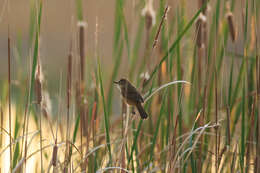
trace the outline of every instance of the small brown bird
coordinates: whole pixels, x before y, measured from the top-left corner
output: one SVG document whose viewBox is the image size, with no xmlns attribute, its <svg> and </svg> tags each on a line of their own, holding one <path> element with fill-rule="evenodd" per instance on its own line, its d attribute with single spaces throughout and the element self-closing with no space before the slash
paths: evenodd
<svg viewBox="0 0 260 173">
<path fill-rule="evenodd" d="M 122 95 L 125 101 L 128 105 L 135 106 L 137 109 L 142 119 L 146 119 L 148 116 L 143 107 L 142 104 L 144 101 L 143 97 L 140 94 L 134 86 L 126 79 L 123 78 L 118 81 L 114 81 L 114 83 L 118 85 Z"/>
</svg>

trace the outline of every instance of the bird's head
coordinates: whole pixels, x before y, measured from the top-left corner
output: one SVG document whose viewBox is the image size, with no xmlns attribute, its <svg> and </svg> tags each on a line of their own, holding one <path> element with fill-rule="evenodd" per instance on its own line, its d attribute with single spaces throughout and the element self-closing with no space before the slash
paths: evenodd
<svg viewBox="0 0 260 173">
<path fill-rule="evenodd" d="M 123 78 L 118 81 L 114 81 L 115 85 L 116 83 L 117 85 L 120 89 L 124 88 L 128 88 L 127 87 L 129 83 L 127 79 Z"/>
<path fill-rule="evenodd" d="M 118 81 L 114 81 L 114 83 L 120 86 L 126 85 L 128 82 L 126 79 L 123 78 Z"/>
</svg>

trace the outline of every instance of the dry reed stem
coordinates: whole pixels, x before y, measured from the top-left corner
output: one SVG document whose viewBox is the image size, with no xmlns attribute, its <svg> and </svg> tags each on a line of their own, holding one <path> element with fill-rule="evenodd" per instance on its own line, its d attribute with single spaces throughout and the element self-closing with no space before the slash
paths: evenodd
<svg viewBox="0 0 260 173">
<path fill-rule="evenodd" d="M 4 119 L 3 113 L 3 109 L 1 104 L 0 107 L 0 114 L 1 122 L 1 126 L 2 128 L 3 126 L 3 121 L 4 123 L 3 117 Z M 0 147 L 2 147 L 3 139 L 3 129 L 1 128 L 0 139 Z"/>
<path fill-rule="evenodd" d="M 161 21 L 159 25 L 159 27 L 157 31 L 153 42 L 152 49 L 150 52 L 150 55 L 148 56 L 150 59 L 153 54 L 153 51 L 157 44 L 159 36 L 163 23 L 167 16 L 167 14 L 169 10 L 169 6 L 167 5 L 164 11 L 164 13 L 162 17 Z M 149 80 L 150 79 L 146 80 L 143 81 L 143 86 L 142 84 L 143 88 L 144 88 Z"/>
<path fill-rule="evenodd" d="M 218 126 L 216 126 L 215 127 L 215 155 L 216 157 L 215 162 L 215 166 L 216 172 L 218 172 L 218 168 L 219 164 L 218 165 L 219 155 L 219 142 L 220 144 L 219 137 L 219 132 L 220 134 Z M 217 73 L 215 68 L 215 124 L 217 125 L 218 123 L 218 96 L 217 91 L 218 93 L 217 82 Z"/>
<path fill-rule="evenodd" d="M 171 151 L 169 155 L 170 155 L 170 159 L 169 157 L 170 162 L 168 167 L 169 171 L 170 172 L 174 171 L 173 170 L 174 165 L 170 163 L 173 163 L 176 152 L 176 143 L 177 133 L 177 129 L 179 118 L 179 114 L 178 114 L 175 121 L 174 132 L 172 136 L 171 144 L 172 148 L 171 146 Z"/>
<path fill-rule="evenodd" d="M 25 115 L 27 115 L 28 105 L 28 100 L 25 105 L 24 115 L 23 120 L 22 136 L 24 136 L 26 127 L 26 120 L 27 116 Z M 22 138 L 22 142 L 20 143 L 22 143 L 21 150 L 21 155 L 23 155 L 24 143 L 24 138 Z M 26 83 L 28 83 L 28 80 L 26 80 Z"/>
<path fill-rule="evenodd" d="M 93 149 L 96 145 L 96 121 L 97 107 L 97 102 L 94 102 L 94 104 L 92 110 L 92 118 L 91 122 L 92 130 L 92 135 L 93 145 Z M 93 170 L 92 170 L 93 172 L 95 171 Z"/>
<path fill-rule="evenodd" d="M 255 96 L 252 104 L 251 107 L 251 112 L 249 117 L 250 121 L 250 125 L 246 141 L 246 168 L 244 169 L 249 170 L 250 168 L 250 162 L 251 158 L 250 160 L 251 149 L 252 145 L 251 144 L 253 136 L 252 135 L 254 132 L 253 131 L 255 119 L 255 110 L 256 98 Z"/>
<path fill-rule="evenodd" d="M 227 130 L 227 144 L 229 147 L 231 143 L 230 130 L 230 116 L 231 116 L 230 112 L 230 108 L 228 107 L 226 108 L 227 122 L 227 128 L 226 126 Z"/>
<path fill-rule="evenodd" d="M 236 172 L 234 171 L 235 167 L 237 158 L 237 152 L 238 144 L 236 144 L 233 152 L 232 162 L 235 164 L 231 165 L 230 169 L 231 171 L 232 172 Z"/>
<path fill-rule="evenodd" d="M 166 18 L 167 14 L 169 10 L 169 6 L 167 5 L 164 11 L 164 13 L 161 20 L 159 27 L 156 33 L 152 48 L 153 49 L 156 47 L 158 40 L 159 35 L 164 21 Z"/>
<path fill-rule="evenodd" d="M 38 62 L 36 67 L 35 80 L 35 86 L 34 84 L 36 96 L 37 102 L 36 102 L 38 106 L 40 111 L 39 116 L 40 132 L 40 158 L 41 168 L 41 172 L 43 172 L 43 161 L 42 144 L 42 110 L 41 112 L 42 104 L 42 89 L 41 68 L 39 60 L 39 54 L 37 57 L 38 61 L 36 62 Z"/>
<path fill-rule="evenodd" d="M 24 125 L 24 129 L 26 130 L 23 130 L 23 137 L 25 133 L 28 133 L 29 119 L 28 114 L 29 104 L 29 100 L 28 100 L 26 104 L 25 110 Z M 24 159 L 25 157 L 24 164 L 24 170 L 26 170 L 26 165 L 27 159 L 26 161 L 27 155 L 27 136 L 26 134 L 24 145 Z M 30 93 L 28 97 L 28 98 L 30 97 Z"/>
<path fill-rule="evenodd" d="M 197 84 L 198 84 L 197 88 L 198 92 L 197 90 L 198 97 L 196 97 L 196 105 L 198 105 L 200 100 L 201 91 L 203 87 L 202 85 L 203 73 L 203 54 L 206 49 L 205 47 L 206 43 L 206 38 L 207 38 L 206 34 L 207 34 L 206 28 L 207 24 L 206 9 L 205 7 L 204 9 L 200 14 L 197 20 L 196 25 L 196 35 L 197 33 L 196 40 L 196 44 L 198 48 L 197 50 L 198 62 L 198 80 Z M 203 133 L 202 136 L 199 140 L 200 140 L 198 146 L 198 169 L 201 170 L 202 168 L 202 155 L 201 157 L 203 142 Z M 203 125 L 204 123 L 204 107 L 203 109 L 202 118 L 200 118 L 198 123 L 199 125 Z M 204 4 L 204 3 L 208 3 L 206 1 L 204 2 L 203 0 L 199 0 L 199 9 L 203 8 Z M 206 53 L 205 56 L 206 58 Z"/>
<path fill-rule="evenodd" d="M 123 99 L 121 99 L 121 104 L 122 102 L 121 108 L 122 112 L 121 110 L 121 117 L 123 117 L 122 120 L 122 131 L 121 136 L 122 134 L 122 139 L 124 139 L 124 127 L 126 127 L 126 116 L 125 116 L 127 111 L 126 110 L 127 108 L 125 102 L 124 103 Z M 123 141 L 121 148 L 122 146 L 121 150 L 121 153 L 120 166 L 124 168 L 126 167 L 125 153 L 124 146 L 125 145 L 126 145 L 127 140 L 125 143 Z M 121 172 L 123 172 L 122 170 Z"/>
<path fill-rule="evenodd" d="M 71 92 L 72 74 L 72 54 L 71 49 L 68 58 L 67 75 L 67 122 L 66 139 L 66 148 L 64 164 L 64 168 L 63 172 L 66 173 L 68 172 L 68 166 L 70 162 L 71 153 L 70 148 L 71 148 L 70 145 L 69 141 L 70 139 L 69 129 L 70 125 L 70 110 L 71 96 Z"/>
<path fill-rule="evenodd" d="M 206 129 L 211 128 L 215 128 L 216 125 L 210 125 L 210 123 L 208 123 L 203 126 L 199 127 L 196 129 L 190 132 L 189 134 L 184 140 L 178 149 L 176 153 L 173 161 L 173 165 L 174 165 L 173 169 L 174 169 L 178 168 L 176 166 L 178 162 L 178 158 L 180 157 L 180 159 L 184 159 L 183 163 L 184 162 L 185 163 L 194 149 L 196 145 L 197 145 L 200 138 Z M 184 147 L 189 141 L 191 137 L 192 136 L 197 133 L 198 131 L 198 134 L 194 140 L 193 144 L 192 145 L 190 150 L 188 151 L 187 152 L 188 154 L 186 155 L 186 152 L 184 152 L 181 153 L 181 152 Z M 183 158 L 185 155 L 186 157 L 187 158 Z"/>
</svg>

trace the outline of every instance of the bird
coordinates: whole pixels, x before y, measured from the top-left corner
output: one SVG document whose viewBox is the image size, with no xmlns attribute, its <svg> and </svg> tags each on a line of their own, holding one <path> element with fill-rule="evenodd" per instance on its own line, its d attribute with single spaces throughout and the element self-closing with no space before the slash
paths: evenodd
<svg viewBox="0 0 260 173">
<path fill-rule="evenodd" d="M 117 85 L 120 90 L 122 96 L 124 100 L 127 104 L 131 106 L 135 106 L 137 109 L 142 119 L 144 119 L 148 118 L 148 115 L 144 109 L 142 105 L 143 102 L 144 104 L 144 100 L 140 93 L 138 91 L 127 79 L 123 78 L 118 81 L 114 81 L 115 85 L 116 83 Z"/>
</svg>

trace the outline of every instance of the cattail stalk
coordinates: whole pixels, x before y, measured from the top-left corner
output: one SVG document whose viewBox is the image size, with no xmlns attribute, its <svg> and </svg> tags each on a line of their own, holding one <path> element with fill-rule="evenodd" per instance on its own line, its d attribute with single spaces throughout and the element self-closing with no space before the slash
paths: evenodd
<svg viewBox="0 0 260 173">
<path fill-rule="evenodd" d="M 206 9 L 208 8 L 204 8 L 202 12 L 200 14 L 197 20 L 196 25 L 196 39 L 198 63 L 197 62 L 198 69 L 197 74 L 198 78 L 197 87 L 197 92 L 198 96 L 197 96 L 195 101 L 197 106 L 199 104 L 200 100 L 200 96 L 202 92 L 203 86 L 203 81 L 202 83 L 203 78 L 208 74 L 204 74 L 203 67 L 203 62 L 205 62 L 207 58 L 206 59 L 206 55 L 207 47 L 206 49 L 207 35 L 207 24 Z M 203 136 L 198 140 L 200 141 L 198 145 L 198 169 L 201 170 L 202 168 L 202 163 L 203 157 L 201 153 L 203 152 Z M 204 99 L 203 102 L 202 118 L 200 118 L 198 124 L 203 126 L 204 122 L 204 118 L 206 102 L 206 99 Z M 203 0 L 199 0 L 199 9 L 203 7 L 204 3 L 206 3 L 207 2 Z M 206 88 L 207 88 L 205 83 L 205 86 L 204 91 L 207 92 Z M 206 93 L 204 93 L 204 96 L 206 96 Z"/>
<path fill-rule="evenodd" d="M 125 100 L 121 99 L 121 109 L 122 125 L 122 131 L 121 136 L 122 134 L 122 139 L 124 139 L 125 138 L 124 129 L 125 128 L 127 127 L 126 121 L 127 122 L 125 114 L 126 116 L 127 114 L 127 106 L 124 101 Z M 123 140 L 121 148 L 121 167 L 125 168 L 123 167 L 127 166 L 125 164 L 125 152 L 124 148 L 127 144 L 127 139 L 124 143 L 124 140 Z"/>
<path fill-rule="evenodd" d="M 169 6 L 166 6 L 165 11 L 164 9 L 164 13 L 162 17 L 161 21 L 159 25 L 159 27 L 156 33 L 152 48 L 153 50 L 156 46 L 158 41 L 159 36 L 163 23 L 166 18 L 167 14 L 169 10 Z"/>
<path fill-rule="evenodd" d="M 68 57 L 67 75 L 67 123 L 66 140 L 66 145 L 65 162 L 64 171 L 62 172 L 67 173 L 68 171 L 68 166 L 70 161 L 71 153 L 69 140 L 70 136 L 69 130 L 70 124 L 70 110 L 71 92 L 72 74 L 72 55 L 70 50 L 70 53 Z"/>
<path fill-rule="evenodd" d="M 24 118 L 24 122 L 23 137 L 25 133 L 28 133 L 29 120 L 28 113 L 29 106 L 29 102 L 27 102 L 26 105 L 24 115 L 25 116 Z M 27 140 L 27 135 L 25 136 L 24 149 L 24 158 L 27 158 L 27 142 L 28 138 Z M 26 170 L 26 165 L 27 159 L 25 159 L 24 164 L 24 170 Z"/>
<path fill-rule="evenodd" d="M 171 164 L 174 163 L 174 159 L 176 152 L 176 142 L 177 132 L 177 128 L 179 120 L 179 113 L 176 117 L 174 128 L 174 132 L 172 136 L 171 143 L 171 149 L 169 168 L 168 167 L 169 171 L 169 172 L 173 172 L 173 169 L 175 165 Z"/>
<path fill-rule="evenodd" d="M 87 110 L 87 105 L 86 101 L 84 97 L 85 84 L 84 83 L 85 65 L 85 26 L 86 24 L 82 21 L 80 21 L 78 27 L 79 25 L 79 45 L 80 63 L 80 74 L 79 85 L 77 91 L 77 96 L 76 94 L 77 100 L 77 105 L 79 105 L 78 110 L 79 108 L 80 117 L 81 121 L 80 125 L 80 129 L 81 133 L 80 134 L 81 148 L 80 148 L 82 153 L 83 151 L 83 135 L 85 138 L 88 134 L 88 130 L 87 125 L 88 121 Z M 82 171 L 84 171 L 86 166 L 85 165 L 86 161 L 85 160 L 82 164 Z M 88 140 L 87 138 L 86 144 L 86 148 L 88 148 Z"/>
<path fill-rule="evenodd" d="M 41 73 L 41 69 L 40 69 L 41 67 L 39 61 L 39 59 L 38 60 L 37 66 L 35 77 L 35 85 L 36 101 L 37 104 L 40 109 L 41 110 L 41 109 L 42 103 L 42 88 Z M 40 156 L 41 160 L 40 158 L 41 164 L 41 172 L 43 172 L 43 159 L 42 146 L 43 148 L 42 143 L 42 111 L 41 111 L 40 112 L 39 116 L 40 132 Z M 38 57 L 39 58 L 39 55 Z"/>
<path fill-rule="evenodd" d="M 230 148 L 231 141 L 230 132 L 230 108 L 228 107 L 226 108 L 227 122 L 227 128 L 226 126 L 227 130 L 227 144 Z"/>
<path fill-rule="evenodd" d="M 252 104 L 251 111 L 249 119 L 250 119 L 250 125 L 247 138 L 246 147 L 247 152 L 246 153 L 246 167 L 247 173 L 249 169 L 250 171 L 250 160 L 251 148 L 252 146 L 250 140 L 251 142 L 253 138 L 252 134 L 254 134 L 253 129 L 254 131 L 255 115 L 255 111 L 256 97 L 255 97 Z"/>
<path fill-rule="evenodd" d="M 215 125 L 216 123 L 215 130 L 215 158 L 216 156 L 215 164 L 215 168 L 217 173 L 218 171 L 218 167 L 219 163 L 218 165 L 219 155 L 219 134 L 218 119 L 218 98 L 217 91 L 218 93 L 217 82 L 217 73 L 215 68 Z"/>
<path fill-rule="evenodd" d="M 207 0 L 199 0 L 198 3 L 198 5 L 199 9 L 203 8 L 202 13 L 200 13 L 197 23 L 197 41 L 196 41 L 198 48 L 198 91 L 199 97 L 201 94 L 202 93 L 200 88 L 203 88 L 202 86 L 203 84 L 202 82 L 203 78 L 204 75 L 205 79 L 204 87 L 203 92 L 203 101 L 202 118 L 201 118 L 199 123 L 202 124 L 203 124 L 204 119 L 205 115 L 205 109 L 207 102 L 206 97 L 207 99 L 208 86 L 209 80 L 208 82 L 209 67 L 207 55 L 207 38 L 208 40 L 207 33 L 208 33 L 207 28 L 207 9 L 208 11 L 207 4 Z M 206 67 L 206 71 L 205 69 L 203 73 L 202 66 L 203 68 L 203 61 Z M 202 57 L 204 57 L 204 62 L 202 58 Z M 203 7 L 206 5 L 206 6 L 204 9 Z M 202 136 L 201 140 L 203 138 Z M 201 153 L 200 151 L 199 155 Z M 200 156 L 199 156 L 200 158 L 202 157 Z M 204 55 L 203 53 L 204 51 Z"/>
<path fill-rule="evenodd" d="M 255 24 L 255 44 L 256 62 L 256 84 L 257 92 L 256 99 L 256 103 L 258 110 L 257 120 L 256 137 L 256 150 L 255 167 L 255 173 L 256 173 L 260 172 L 260 157 L 259 159 L 260 153 L 260 117 L 260 112 L 259 107 L 260 109 L 260 66 L 258 44 L 258 39 L 257 16 L 256 5 L 256 1 L 254 0 L 254 8 Z"/>
<path fill-rule="evenodd" d="M 0 114 L 1 122 L 1 126 L 2 128 L 3 126 L 3 121 L 4 123 L 3 118 L 4 117 L 3 114 L 2 105 L 0 105 Z M 0 147 L 2 147 L 3 139 L 3 129 L 1 128 L 0 139 Z"/>
<path fill-rule="evenodd" d="M 11 112 L 11 55 L 10 50 L 11 52 L 10 43 L 9 26 L 8 27 L 8 101 L 9 117 L 9 132 L 10 148 L 10 171 L 12 171 L 12 128 L 11 124 L 12 122 L 11 115 L 12 117 Z"/>
</svg>

